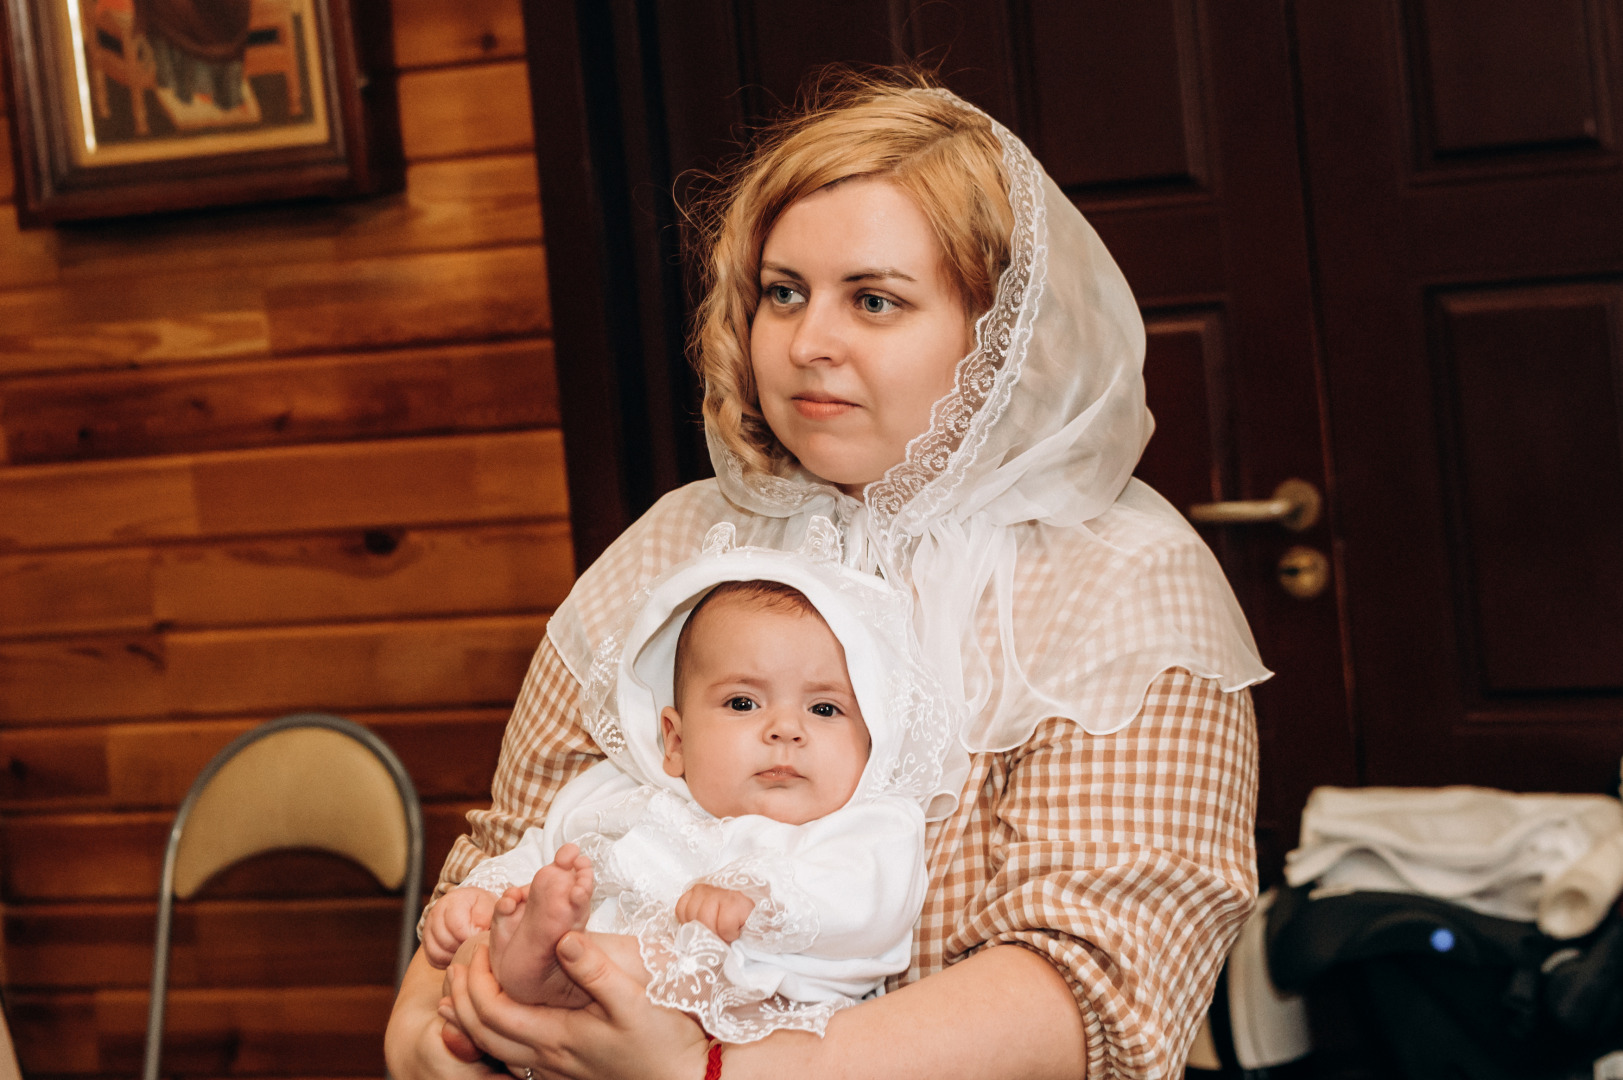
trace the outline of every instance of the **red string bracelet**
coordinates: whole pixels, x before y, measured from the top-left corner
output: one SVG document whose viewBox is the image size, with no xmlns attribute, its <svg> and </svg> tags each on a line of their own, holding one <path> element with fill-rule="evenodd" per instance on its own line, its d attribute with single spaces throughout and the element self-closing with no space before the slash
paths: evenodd
<svg viewBox="0 0 1623 1080">
<path fill-rule="evenodd" d="M 722 1058 L 723 1044 L 714 1041 L 709 1048 L 704 1080 L 720 1080 L 722 1073 Z"/>
</svg>

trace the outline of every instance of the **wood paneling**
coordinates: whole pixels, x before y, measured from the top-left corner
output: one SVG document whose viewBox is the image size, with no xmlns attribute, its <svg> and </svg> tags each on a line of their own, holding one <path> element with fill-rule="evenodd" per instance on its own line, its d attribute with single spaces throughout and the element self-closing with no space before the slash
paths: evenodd
<svg viewBox="0 0 1623 1080">
<path fill-rule="evenodd" d="M 136 268 L 127 275 L 0 293 L 0 374 L 140 363 L 155 351 L 161 359 L 178 361 L 277 353 L 308 353 L 546 334 L 550 323 L 540 247 L 525 245 L 352 260 L 160 271 Z"/>
<path fill-rule="evenodd" d="M 59 274 L 56 239 L 49 233 L 20 230 L 13 212 L 7 212 L 0 220 L 0 251 L 6 251 L 6 257 L 0 263 L 0 289 L 13 288 L 54 280 Z"/>
<path fill-rule="evenodd" d="M 0 713 L 7 725 L 174 715 L 195 716 L 287 712 L 311 709 L 343 711 L 373 707 L 445 707 L 462 703 L 499 704 L 512 701 L 545 623 L 544 615 L 378 623 L 341 623 L 317 626 L 65 637 L 0 643 Z"/>
<path fill-rule="evenodd" d="M 561 443 L 554 430 L 517 433 L 341 444 L 16 469 L 0 472 L 0 500 L 10 512 L 0 523 L 0 550 L 121 544 L 142 540 L 254 534 L 561 516 L 568 511 L 561 473 Z"/>
<path fill-rule="evenodd" d="M 449 4 L 441 0 L 394 0 L 394 60 L 400 68 L 410 68 L 523 56 L 523 22 L 519 0 L 464 0 Z"/>
<path fill-rule="evenodd" d="M 7 1009 L 28 1076 L 115 1077 L 139 1071 L 159 863 L 174 808 L 211 755 L 254 724 L 297 708 L 342 711 L 375 729 L 405 762 L 424 801 L 428 833 L 425 891 L 472 807 L 485 805 L 511 701 L 547 620 L 572 583 L 572 556 L 519 0 L 389 0 L 407 161 L 405 191 L 366 200 L 259 206 L 19 231 L 12 206 L 11 128 L 0 122 L 0 871 Z M 282 852 L 229 869 L 177 913 L 165 1069 L 197 1076 L 379 1076 L 399 909 L 358 866 L 315 852 Z"/>
<path fill-rule="evenodd" d="M 519 342 L 303 359 L 274 365 L 248 364 L 14 381 L 0 399 L 0 444 L 12 464 L 133 457 L 366 437 L 442 434 L 450 432 L 557 426 L 557 400 L 549 342 Z"/>
<path fill-rule="evenodd" d="M 380 528 L 301 536 L 0 556 L 0 638 L 28 634 L 57 634 L 231 626 L 326 620 L 550 609 L 561 601 L 572 581 L 572 557 L 567 525 L 559 520 L 534 523 L 460 528 Z"/>
<path fill-rule="evenodd" d="M 415 343 L 533 335 L 546 332 L 550 322 L 540 248 L 525 246 L 321 265 L 323 273 L 298 274 L 297 279 L 271 284 L 263 294 L 271 329 L 271 350 L 281 354 L 347 348 L 374 348 Z"/>
<path fill-rule="evenodd" d="M 0 825 L 5 844 L 3 867 L 10 902 L 137 900 L 156 899 L 165 844 L 173 818 L 173 810 L 9 816 Z M 270 853 L 227 870 L 207 884 L 199 896 L 220 899 L 287 897 L 309 899 L 344 896 L 378 896 L 382 893 L 374 880 L 355 864 L 319 852 Z M 440 803 L 424 806 L 428 858 L 423 884 L 431 886 L 455 837 L 465 830 L 465 812 L 489 801 L 477 803 Z"/>
<path fill-rule="evenodd" d="M 6 330 L 0 333 L 0 375 L 38 371 L 133 367 L 258 355 L 269 352 L 269 327 L 262 309 L 161 315 L 143 319 L 97 321 L 91 318 L 53 323 L 43 320 L 38 329 L 22 329 L 8 321 Z M 0 297 L 0 304 L 19 314 L 39 295 Z"/>
<path fill-rule="evenodd" d="M 323 262 L 539 241 L 541 232 L 533 158 L 527 152 L 413 163 L 407 167 L 405 192 L 364 201 L 231 211 L 230 216 L 212 215 L 156 220 L 139 218 L 79 228 L 55 237 L 60 277 L 79 282 L 181 270 L 244 271 L 273 264 Z"/>
<path fill-rule="evenodd" d="M 202 901 L 177 904 L 172 925 L 171 988 L 386 984 L 393 979 L 391 952 L 397 939 L 400 904 L 393 897 L 264 901 Z M 144 989 L 150 982 L 156 909 L 154 903 L 129 901 L 15 906 L 8 909 L 6 930 L 8 974 L 11 986 L 20 990 L 114 988 Z M 264 950 L 261 943 L 266 939 L 302 943 L 298 949 Z"/>
<path fill-rule="evenodd" d="M 387 985 L 263 990 L 179 990 L 170 996 L 164 1059 L 165 1072 L 219 1077 L 263 1074 L 297 1076 L 378 1076 L 384 1069 L 381 1034 L 395 994 Z M 139 1075 L 146 1018 L 146 991 L 107 990 L 45 995 L 25 992 L 7 1000 L 21 1064 L 26 1075 Z"/>
<path fill-rule="evenodd" d="M 224 720 L 165 721 L 65 727 L 0 728 L 0 809 L 32 813 L 176 808 L 202 767 L 234 738 L 249 730 L 258 720 L 235 718 Z M 479 709 L 354 714 L 401 756 L 423 800 L 476 799 L 487 794 L 508 712 L 502 707 Z"/>
<path fill-rule="evenodd" d="M 525 63 L 519 61 L 404 73 L 399 81 L 403 141 L 407 155 L 413 160 L 510 151 L 530 146 L 533 140 Z"/>
</svg>

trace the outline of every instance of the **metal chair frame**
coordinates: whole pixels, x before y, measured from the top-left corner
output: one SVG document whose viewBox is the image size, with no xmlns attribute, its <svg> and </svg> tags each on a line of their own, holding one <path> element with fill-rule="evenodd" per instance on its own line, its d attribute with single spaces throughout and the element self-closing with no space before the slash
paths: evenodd
<svg viewBox="0 0 1623 1080">
<path fill-rule="evenodd" d="M 420 802 L 414 784 L 399 758 L 378 736 L 356 722 L 329 714 L 309 712 L 284 716 L 248 731 L 220 751 L 195 779 L 178 810 L 167 842 L 159 897 L 155 947 L 142 1080 L 158 1080 L 167 996 L 176 865 L 180 843 L 195 803 L 221 769 L 244 749 L 268 736 L 293 728 L 326 728 L 353 739 L 370 751 L 389 772 L 399 794 L 406 821 L 408 844 L 405 874 L 401 886 L 403 914 L 397 954 L 395 985 L 397 989 L 417 948 L 416 929 L 424 859 L 424 826 Z"/>
</svg>

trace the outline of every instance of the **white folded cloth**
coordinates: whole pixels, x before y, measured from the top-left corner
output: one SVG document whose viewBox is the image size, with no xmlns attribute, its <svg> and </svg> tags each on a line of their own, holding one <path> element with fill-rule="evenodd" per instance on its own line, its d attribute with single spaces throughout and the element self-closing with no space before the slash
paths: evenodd
<svg viewBox="0 0 1623 1080">
<path fill-rule="evenodd" d="M 1613 834 L 1599 839 L 1584 856 L 1547 884 L 1540 898 L 1537 921 L 1541 930 L 1553 938 L 1564 939 L 1580 937 L 1592 931 L 1602 920 L 1623 891 L 1623 835 Z"/>
<path fill-rule="evenodd" d="M 1303 812 L 1300 846 L 1287 855 L 1285 877 L 1293 887 L 1315 881 L 1314 896 L 1354 891 L 1409 892 L 1439 897 L 1485 914 L 1530 922 L 1545 914 L 1550 925 L 1540 927 L 1553 936 L 1576 937 L 1594 928 L 1623 890 L 1623 803 L 1606 795 L 1522 794 L 1458 785 L 1444 788 L 1316 788 Z"/>
</svg>

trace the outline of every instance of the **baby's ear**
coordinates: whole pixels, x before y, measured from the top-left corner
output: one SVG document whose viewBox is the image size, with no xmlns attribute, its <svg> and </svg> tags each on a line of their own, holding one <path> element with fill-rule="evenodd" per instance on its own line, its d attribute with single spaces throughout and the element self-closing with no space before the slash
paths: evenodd
<svg viewBox="0 0 1623 1080">
<path fill-rule="evenodd" d="M 663 768 L 666 774 L 673 777 L 682 777 L 684 773 L 684 764 L 682 752 L 681 723 L 681 716 L 674 707 L 668 706 L 661 710 L 660 718 L 664 748 Z"/>
</svg>

